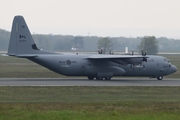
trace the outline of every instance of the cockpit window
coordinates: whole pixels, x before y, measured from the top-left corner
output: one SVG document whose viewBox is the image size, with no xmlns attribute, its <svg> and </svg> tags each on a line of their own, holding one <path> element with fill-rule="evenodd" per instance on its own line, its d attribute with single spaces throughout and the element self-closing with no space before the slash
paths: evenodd
<svg viewBox="0 0 180 120">
<path fill-rule="evenodd" d="M 169 63 L 169 60 L 168 59 L 164 59 L 165 62 L 168 63 Z"/>
</svg>

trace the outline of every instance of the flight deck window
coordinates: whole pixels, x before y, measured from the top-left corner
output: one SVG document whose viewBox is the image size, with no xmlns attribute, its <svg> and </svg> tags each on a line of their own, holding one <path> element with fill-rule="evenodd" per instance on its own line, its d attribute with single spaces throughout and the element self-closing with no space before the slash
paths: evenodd
<svg viewBox="0 0 180 120">
<path fill-rule="evenodd" d="M 169 60 L 168 59 L 164 59 L 165 62 L 168 63 L 169 63 Z"/>
</svg>

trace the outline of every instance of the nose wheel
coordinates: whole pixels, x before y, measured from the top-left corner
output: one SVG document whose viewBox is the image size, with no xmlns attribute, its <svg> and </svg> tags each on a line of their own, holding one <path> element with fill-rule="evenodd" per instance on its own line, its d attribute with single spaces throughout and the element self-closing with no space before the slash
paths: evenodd
<svg viewBox="0 0 180 120">
<path fill-rule="evenodd" d="M 157 80 L 162 80 L 163 78 L 163 76 L 159 76 L 158 75 Z"/>
</svg>

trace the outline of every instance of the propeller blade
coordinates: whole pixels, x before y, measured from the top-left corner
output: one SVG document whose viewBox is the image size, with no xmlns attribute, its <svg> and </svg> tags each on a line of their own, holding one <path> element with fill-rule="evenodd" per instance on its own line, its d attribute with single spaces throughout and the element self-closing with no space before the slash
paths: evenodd
<svg viewBox="0 0 180 120">
<path fill-rule="evenodd" d="M 145 51 L 144 56 L 148 55 L 147 54 L 147 51 Z"/>
<path fill-rule="evenodd" d="M 133 68 L 133 64 L 130 65 L 130 70 L 134 69 Z"/>
<path fill-rule="evenodd" d="M 142 51 L 142 56 L 144 56 L 144 50 L 142 48 L 141 53 Z"/>
<path fill-rule="evenodd" d="M 145 71 L 145 63 L 143 63 L 143 68 Z"/>
<path fill-rule="evenodd" d="M 134 54 L 134 50 L 132 50 L 132 57 Z"/>
</svg>

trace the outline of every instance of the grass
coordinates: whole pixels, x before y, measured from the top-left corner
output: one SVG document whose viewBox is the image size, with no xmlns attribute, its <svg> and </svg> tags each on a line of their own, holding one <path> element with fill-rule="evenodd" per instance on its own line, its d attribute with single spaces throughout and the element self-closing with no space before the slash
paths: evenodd
<svg viewBox="0 0 180 120">
<path fill-rule="evenodd" d="M 180 111 L 180 94 L 179 96 L 180 87 L 91 87 L 93 86 L 86 87 L 82 87 L 75 86 L 71 87 L 0 87 L 0 119 L 15 119 L 13 120 L 30 119 L 49 120 L 49 119 L 84 120 L 84 119 L 91 120 L 107 120 L 111 119 L 136 120 L 153 120 L 167 120 L 169 119 L 174 120 L 180 119 L 179 113 Z"/>
<path fill-rule="evenodd" d="M 180 119 L 180 94 L 179 96 L 180 87 L 142 87 L 144 86 L 136 87 L 94 87 L 90 86 L 82 87 L 77 86 L 67 87 L 24 87 L 0 86 L 0 120 L 43 120 L 54 120 L 58 119 L 63 120 L 111 120 L 109 119 L 118 120 L 171 120 L 176 120 Z M 19 78 L 41 78 L 39 77 L 45 78 L 46 77 L 51 78 L 66 77 L 55 73 L 28 60 L 19 58 L 9 57 L 0 56 L 0 77 L 5 78 L 10 78 L 14 77 Z M 163 55 L 166 57 L 175 65 L 180 69 L 180 62 L 179 64 L 180 55 Z M 177 72 L 167 77 L 176 78 L 180 78 L 180 71 L 178 70 Z"/>
<path fill-rule="evenodd" d="M 164 102 L 176 102 L 180 101 L 180 94 L 179 96 L 180 87 L 92 87 L 94 86 L 86 87 L 80 87 L 76 86 L 78 87 L 0 87 L 0 102 L 65 102 L 69 103 L 76 102 L 84 102 L 82 101 L 89 102 L 100 102 L 117 101 L 115 102 L 122 101 L 138 101 L 140 100 L 145 102 L 148 101 L 148 102 L 153 101 L 162 102 L 162 98 Z"/>
<path fill-rule="evenodd" d="M 49 107 L 55 107 L 54 105 L 50 105 L 50 104 L 47 105 L 48 107 L 42 107 L 46 104 L 26 104 L 14 105 L 10 104 L 10 109 L 7 109 L 9 110 L 3 113 L 7 115 L 5 116 L 2 114 L 1 114 L 0 119 L 6 120 L 4 119 L 17 120 L 25 120 L 23 119 L 30 120 L 57 120 L 55 119 L 62 120 L 111 120 L 109 119 L 118 120 L 165 120 L 177 120 L 180 118 L 178 112 L 180 111 L 175 112 L 157 111 L 153 112 L 152 110 L 147 110 L 144 112 L 138 112 L 142 110 L 141 109 L 136 112 L 131 112 L 128 108 L 112 109 L 111 108 L 106 111 L 102 110 L 102 108 L 96 108 L 96 107 L 92 105 L 87 108 L 87 109 L 81 108 L 81 110 L 71 110 L 73 109 L 66 110 L 56 109 L 56 110 L 48 108 Z M 90 107 L 91 109 L 90 111 L 89 109 Z M 23 107 L 26 106 L 26 108 Z"/>
<path fill-rule="evenodd" d="M 13 77 L 18 78 L 51 78 L 64 77 L 64 76 L 53 72 L 49 70 L 48 69 L 41 66 L 26 59 L 13 57 L 1 56 L 0 57 L 0 72 L 1 70 L 0 74 L 1 78 L 15 78 Z"/>
</svg>

